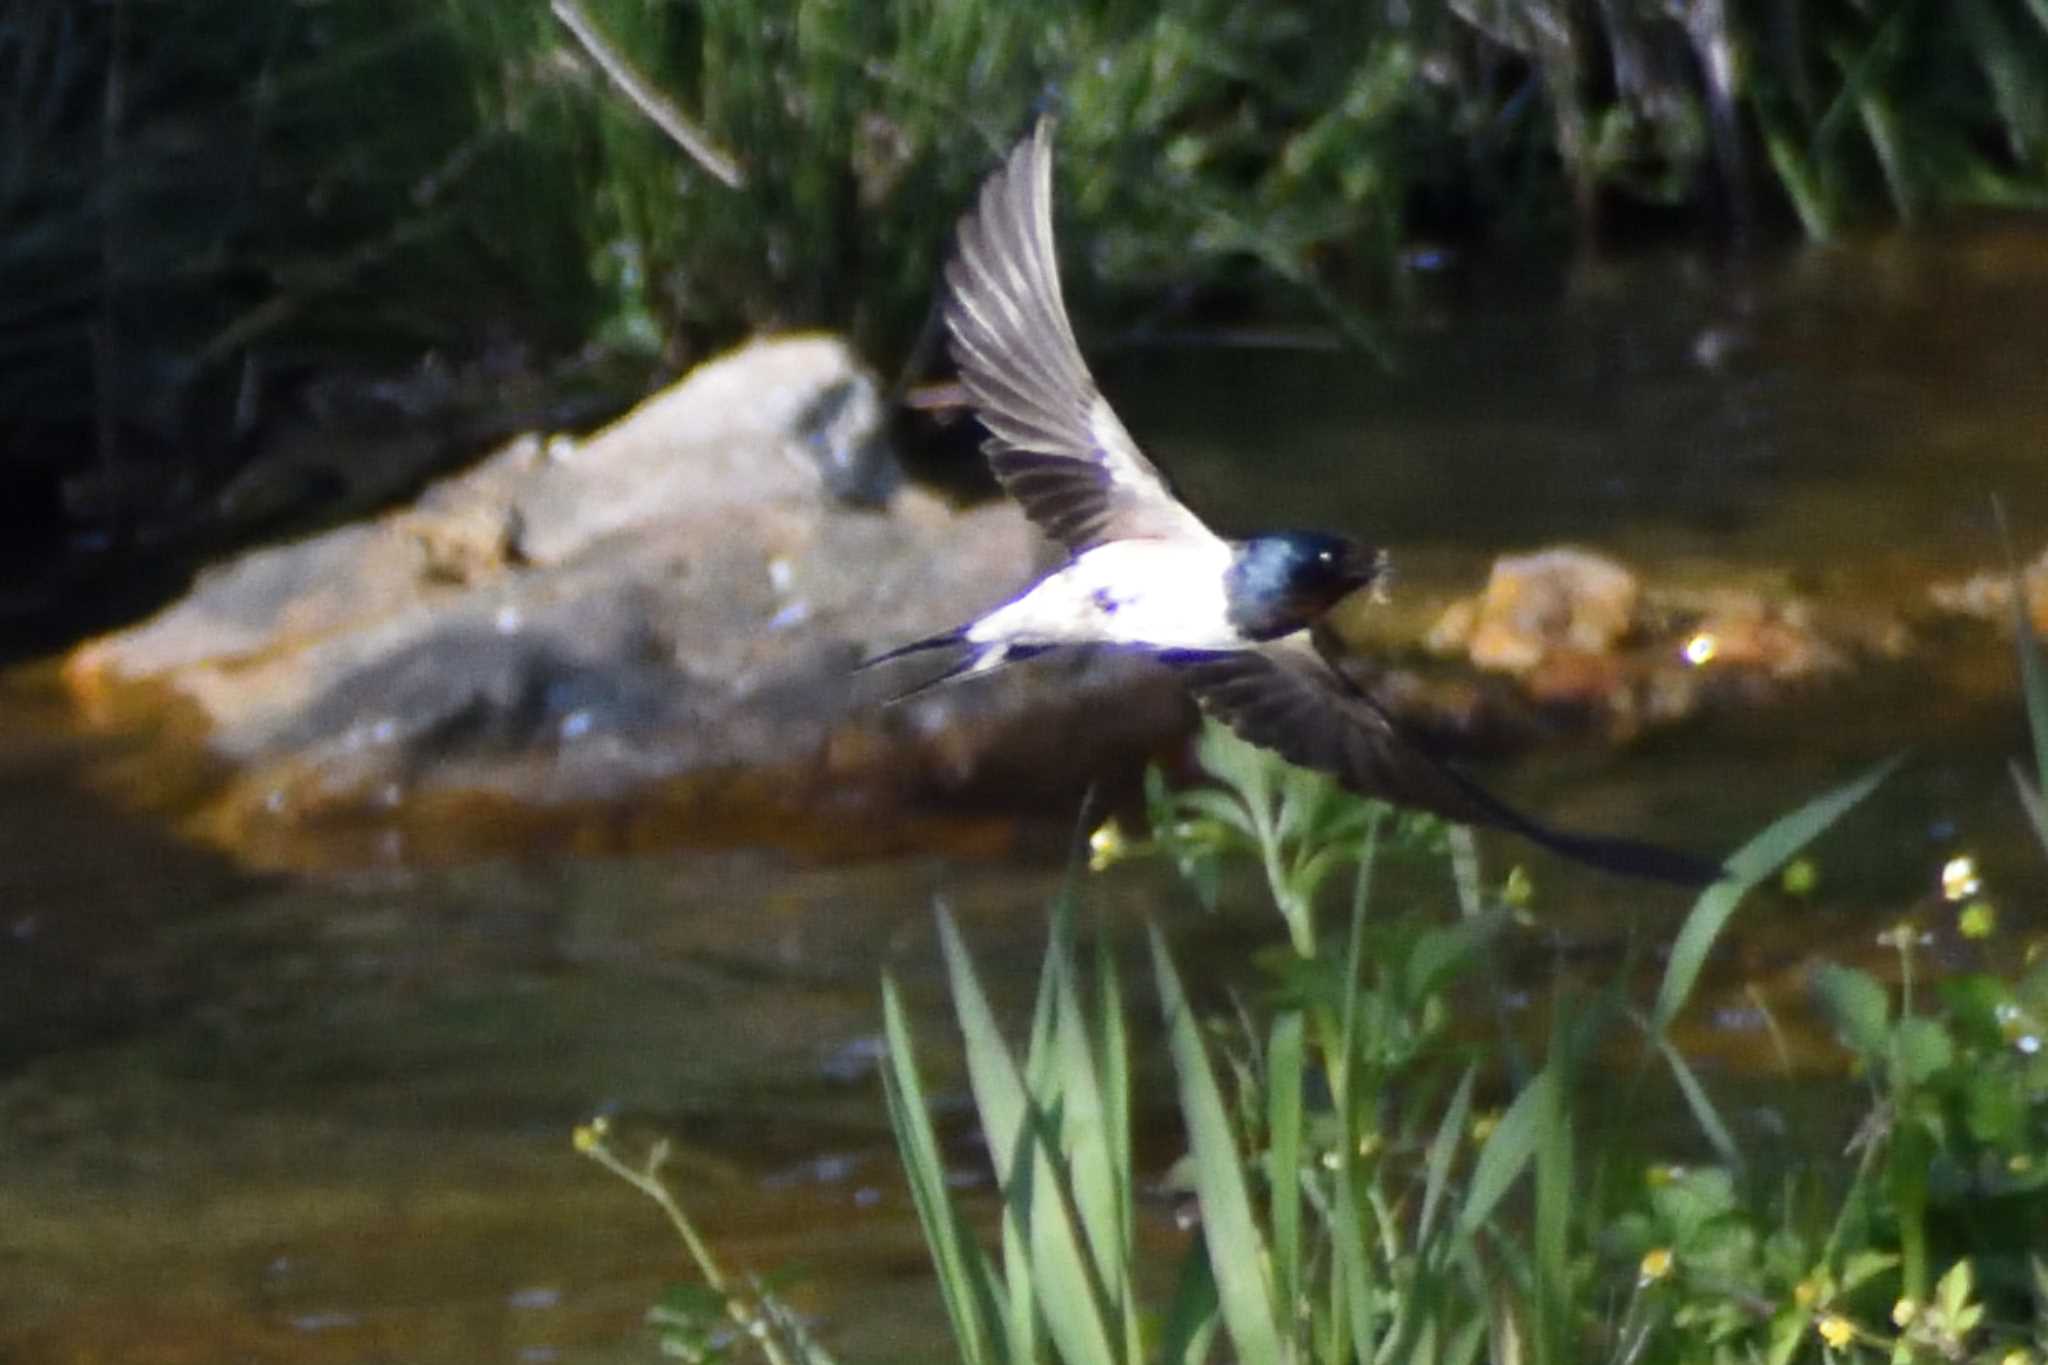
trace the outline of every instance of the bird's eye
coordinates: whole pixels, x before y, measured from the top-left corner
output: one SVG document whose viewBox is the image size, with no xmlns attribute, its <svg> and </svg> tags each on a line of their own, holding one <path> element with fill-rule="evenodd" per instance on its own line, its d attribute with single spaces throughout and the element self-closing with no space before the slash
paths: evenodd
<svg viewBox="0 0 2048 1365">
<path fill-rule="evenodd" d="M 1327 566 L 1333 564 L 1335 560 L 1334 552 L 1328 549 L 1324 549 L 1318 552 L 1317 559 L 1320 564 Z"/>
</svg>

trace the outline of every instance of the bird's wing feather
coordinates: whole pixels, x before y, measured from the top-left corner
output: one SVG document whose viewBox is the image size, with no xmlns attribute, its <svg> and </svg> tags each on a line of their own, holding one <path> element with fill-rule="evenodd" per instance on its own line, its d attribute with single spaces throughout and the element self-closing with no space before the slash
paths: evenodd
<svg viewBox="0 0 2048 1365">
<path fill-rule="evenodd" d="M 1061 298 L 1051 216 L 1051 119 L 1043 119 L 981 190 L 977 206 L 961 223 L 955 254 L 948 265 L 945 316 L 961 381 L 991 436 L 985 448 L 998 481 L 1042 530 L 1078 553 L 1110 540 L 1211 534 L 1170 490 L 1159 470 L 1144 456 L 1098 389 L 1081 356 Z"/>
<path fill-rule="evenodd" d="M 1486 802 L 1474 800 L 1468 783 L 1407 739 L 1379 704 L 1335 674 L 1301 633 L 1258 649 L 1189 658 L 1182 664 L 1186 684 L 1205 709 L 1243 738 L 1298 765 L 1327 774 L 1355 792 L 1432 812 L 1463 823 L 1498 824 L 1497 814 Z"/>
<path fill-rule="evenodd" d="M 1259 649 L 1179 658 L 1187 684 L 1205 709 L 1243 738 L 1297 764 L 1327 774 L 1352 792 L 1431 812 L 1453 821 L 1508 830 L 1567 856 L 1615 871 L 1691 886 L 1704 885 L 1724 875 L 1721 868 L 1677 851 L 1637 841 L 1553 830 L 1517 810 L 1413 743 L 1375 701 L 1344 678 L 1329 660 L 1330 640 L 1322 631 L 1302 633 Z"/>
</svg>

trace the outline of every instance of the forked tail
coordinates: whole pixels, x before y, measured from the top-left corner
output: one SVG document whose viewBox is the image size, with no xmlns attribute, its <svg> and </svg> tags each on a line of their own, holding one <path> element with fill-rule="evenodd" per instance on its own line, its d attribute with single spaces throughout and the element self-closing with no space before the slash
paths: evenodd
<svg viewBox="0 0 2048 1365">
<path fill-rule="evenodd" d="M 974 677 L 1043 652 L 1046 647 L 1009 644 L 978 644 L 967 640 L 968 626 L 962 626 L 899 646 L 861 661 L 852 671 L 859 672 L 912 655 L 949 648 L 960 648 L 961 654 L 939 672 L 885 698 L 881 705 L 892 706 L 940 686 Z"/>
<path fill-rule="evenodd" d="M 1444 764 L 1444 768 L 1494 826 L 1508 830 L 1565 857 L 1611 872 L 1691 888 L 1703 887 L 1729 875 L 1725 867 L 1687 853 L 1644 841 L 1557 829 L 1531 817 L 1485 789 L 1463 773 Z"/>
</svg>

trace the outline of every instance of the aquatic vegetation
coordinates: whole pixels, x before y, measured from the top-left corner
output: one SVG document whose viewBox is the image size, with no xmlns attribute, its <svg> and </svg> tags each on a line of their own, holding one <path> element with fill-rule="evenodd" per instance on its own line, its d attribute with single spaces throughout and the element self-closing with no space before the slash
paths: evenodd
<svg viewBox="0 0 2048 1365">
<path fill-rule="evenodd" d="M 963 1360 L 1204 1360 L 1222 1337 L 1236 1360 L 2025 1360 L 2048 1332 L 2048 1271 L 2031 1242 L 2048 1209 L 2048 1067 L 2037 1059 L 2048 963 L 2013 982 L 1985 975 L 1943 982 L 1931 1006 L 1912 991 L 1913 935 L 1897 936 L 1905 978 L 1896 999 L 1870 975 L 1840 966 L 1821 971 L 1815 985 L 1872 1093 L 1851 1169 L 1747 1151 L 1668 1035 L 1736 906 L 1875 788 L 1888 764 L 1776 821 L 1730 859 L 1732 878 L 1702 894 L 1679 933 L 1651 1000 L 1632 1002 L 1623 983 L 1552 1003 L 1548 1042 L 1535 1059 L 1505 1026 L 1490 1043 L 1455 1025 L 1459 1005 L 1488 990 L 1490 947 L 1519 912 L 1480 883 L 1466 837 L 1352 798 L 1211 728 L 1200 749 L 1211 783 L 1178 793 L 1153 786 L 1148 840 L 1115 830 L 1091 840 L 1095 868 L 1143 855 L 1171 859 L 1205 898 L 1215 897 L 1221 859 L 1255 857 L 1291 946 L 1271 964 L 1265 1007 L 1212 1027 L 1196 1008 L 1157 930 L 1151 955 L 1190 1153 L 1170 1177 L 1199 1211 L 1168 1302 L 1143 1304 L 1132 1212 L 1141 1178 L 1131 1162 L 1129 1030 L 1117 968 L 1101 938 L 1084 974 L 1072 895 L 1058 903 L 1026 1046 L 1005 1043 L 961 936 L 942 911 L 939 927 L 976 1102 L 1003 1198 L 999 1249 L 984 1252 L 950 1194 L 899 994 L 884 981 L 889 1106 Z M 1448 844 L 1458 876 L 1451 917 L 1376 904 L 1375 866 L 1401 845 Z M 1682 1166 L 1645 1156 L 1637 1133 L 1652 1062 L 1661 1062 L 1714 1160 Z M 1334 936 L 1317 923 L 1332 886 L 1350 880 L 1349 917 Z M 1633 1074 L 1611 1060 L 1628 1030 L 1640 1038 Z"/>
</svg>

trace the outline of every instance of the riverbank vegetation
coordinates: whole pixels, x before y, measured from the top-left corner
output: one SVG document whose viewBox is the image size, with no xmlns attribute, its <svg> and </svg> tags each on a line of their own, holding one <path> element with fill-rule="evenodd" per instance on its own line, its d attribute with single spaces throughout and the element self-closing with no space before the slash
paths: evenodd
<svg viewBox="0 0 2048 1365">
<path fill-rule="evenodd" d="M 1081 314 L 1138 326 L 1193 308 L 1310 311 L 1360 336 L 1419 244 L 1622 241 L 1648 230 L 1825 239 L 1860 224 L 1915 220 L 1956 207 L 2048 205 L 2048 13 L 2039 0 L 1961 0 L 1953 5 L 1802 0 L 1765 4 L 1431 0 L 1400 6 L 1077 0 L 1032 8 L 985 1 L 859 5 L 837 0 L 625 0 L 247 5 L 21 0 L 0 18 L 0 336 L 0 436 L 12 482 L 97 461 L 110 488 L 134 464 L 174 466 L 149 495 L 200 496 L 232 475 L 277 397 L 337 368 L 390 373 L 429 355 L 490 373 L 615 357 L 629 373 L 676 367 L 755 328 L 820 325 L 851 332 L 886 371 L 913 369 L 949 227 L 979 178 L 1037 107 L 1059 110 L 1070 282 Z"/>
<path fill-rule="evenodd" d="M 1243 1361 L 1642 1362 L 2038 1362 L 2048 1357 L 2048 1057 L 2048 957 L 2032 948 L 1982 954 L 1973 970 L 1935 969 L 1922 945 L 1937 927 L 1988 946 L 1999 924 L 1969 865 L 1951 865 L 1940 900 L 1873 929 L 1895 971 L 1817 963 L 1808 979 L 1847 1064 L 1840 1105 L 1730 1113 L 1674 1039 L 1719 939 L 1751 893 L 1797 895 L 1814 876 L 1803 850 L 1847 817 L 1895 765 L 1886 763 L 1778 819 L 1728 858 L 1729 878 L 1701 893 L 1640 996 L 1636 959 L 1595 988 L 1553 985 L 1534 1033 L 1509 1005 L 1498 949 L 1526 910 L 1527 882 L 1483 886 L 1468 835 L 1346 795 L 1211 726 L 1199 747 L 1207 783 L 1178 793 L 1151 782 L 1143 839 L 1106 827 L 1092 839 L 1092 868 L 1139 856 L 1171 860 L 1203 900 L 1214 900 L 1224 864 L 1245 859 L 1258 869 L 1288 945 L 1262 961 L 1263 989 L 1223 1007 L 1210 989 L 1189 990 L 1156 926 L 1148 955 L 1188 1153 L 1161 1176 L 1134 1154 L 1134 1076 L 1161 1074 L 1133 1057 L 1135 998 L 1103 933 L 1083 969 L 1079 886 L 1059 900 L 1024 1046 L 1007 1042 L 962 935 L 941 909 L 938 932 L 961 1032 L 974 1114 L 999 1195 L 993 1232 L 966 1215 L 948 1152 L 896 984 L 884 979 L 885 1090 L 910 1189 L 962 1361 Z M 577 1131 L 577 1147 L 654 1196 L 677 1224 L 710 1288 L 679 1292 L 653 1316 L 670 1355 L 718 1359 L 751 1339 L 776 1362 L 829 1359 L 807 1326 L 765 1285 L 723 1273 L 658 1176 L 621 1159 L 601 1123 Z M 2048 671 L 2023 612 L 2014 615 L 2037 762 L 2013 778 L 2048 853 Z M 1397 902 L 1376 884 L 1382 857 L 1449 857 L 1454 892 L 1443 907 Z M 1139 1219 L 1163 1189 L 1186 1209 L 1178 1237 Z M 1688 1137 L 1646 1120 L 1658 1106 L 1687 1118 Z M 1779 1041 L 1787 1085 L 1813 1085 Z M 1765 1030 L 1780 1034 L 1768 1004 L 1751 993 Z"/>
</svg>

